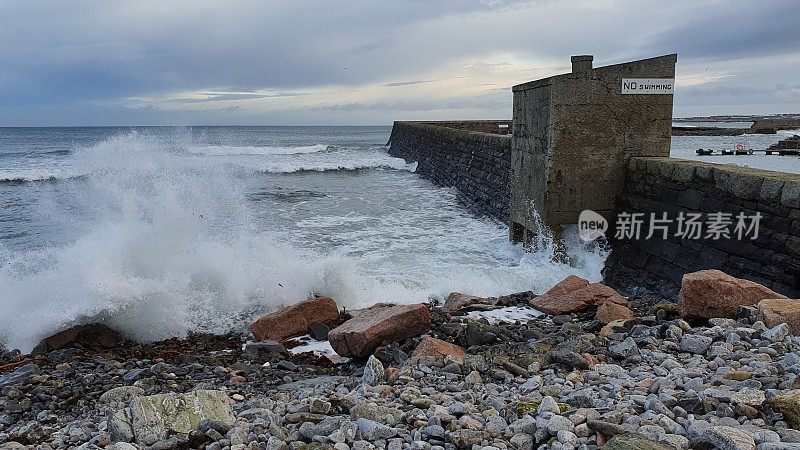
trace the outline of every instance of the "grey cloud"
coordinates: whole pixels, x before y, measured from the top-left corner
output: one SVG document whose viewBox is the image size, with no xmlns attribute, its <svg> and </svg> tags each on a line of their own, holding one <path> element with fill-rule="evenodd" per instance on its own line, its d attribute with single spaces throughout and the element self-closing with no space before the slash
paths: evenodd
<svg viewBox="0 0 800 450">
<path fill-rule="evenodd" d="M 382 86 L 387 87 L 395 87 L 412 85 L 428 83 L 435 81 L 433 80 L 417 80 L 415 81 L 404 81 L 387 83 L 382 85 Z"/>
<path fill-rule="evenodd" d="M 20 2 L 0 1 L 0 124 L 45 124 L 62 116 L 55 111 L 66 108 L 77 125 L 111 117 L 139 119 L 148 111 L 104 110 L 96 104 L 122 103 L 129 98 L 173 98 L 181 92 L 208 92 L 207 99 L 177 99 L 173 103 L 209 103 L 208 112 L 150 111 L 152 121 L 195 120 L 225 123 L 234 120 L 296 120 L 305 114 L 321 123 L 341 123 L 342 116 L 355 123 L 376 121 L 375 107 L 387 112 L 380 120 L 391 120 L 391 107 L 401 112 L 467 109 L 494 115 L 501 104 L 480 100 L 444 100 L 439 109 L 428 98 L 386 99 L 344 108 L 319 109 L 313 115 L 307 107 L 270 112 L 212 111 L 215 102 L 298 96 L 322 87 L 328 89 L 419 84 L 436 78 L 446 93 L 448 79 L 475 77 L 516 70 L 517 82 L 529 81 L 544 72 L 567 71 L 570 54 L 594 53 L 596 65 L 678 51 L 680 72 L 689 73 L 711 65 L 716 69 L 737 68 L 733 77 L 686 89 L 676 97 L 676 110 L 722 91 L 743 93 L 749 85 L 762 85 L 777 92 L 775 99 L 792 100 L 792 91 L 781 94 L 779 85 L 792 85 L 800 68 L 800 29 L 794 23 L 800 12 L 800 3 L 790 0 L 743 2 L 735 0 L 676 0 L 666 4 L 627 0 L 613 2 L 482 0 L 344 0 L 334 3 L 324 0 L 269 1 L 261 0 L 233 0 L 226 2 L 195 0 L 116 2 L 89 0 L 79 3 L 54 1 Z M 729 100 L 745 106 L 753 98 L 735 95 Z M 746 74 L 742 62 L 753 58 L 753 75 Z M 459 74 L 441 74 L 444 67 L 459 67 Z M 789 55 L 764 62 L 758 58 Z"/>
<path fill-rule="evenodd" d="M 242 93 L 231 92 L 229 93 L 224 93 L 204 94 L 205 98 L 177 98 L 168 101 L 171 103 L 202 103 L 219 101 L 242 100 L 273 98 L 300 97 L 307 94 L 300 92 L 282 92 L 266 94 L 246 93 L 248 92 Z"/>
</svg>

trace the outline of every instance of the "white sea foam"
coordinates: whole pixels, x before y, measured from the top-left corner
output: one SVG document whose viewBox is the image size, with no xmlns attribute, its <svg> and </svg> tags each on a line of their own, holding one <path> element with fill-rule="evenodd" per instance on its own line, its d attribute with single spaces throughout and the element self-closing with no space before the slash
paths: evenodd
<svg viewBox="0 0 800 450">
<path fill-rule="evenodd" d="M 458 291 L 479 295 L 497 295 L 526 290 L 543 291 L 572 273 L 598 281 L 606 253 L 574 241 L 567 244 L 573 265 L 554 259 L 551 246 L 530 254 L 506 242 L 504 229 L 490 221 L 472 218 L 457 206 L 454 194 L 401 171 L 369 172 L 353 177 L 319 178 L 320 189 L 335 189 L 338 182 L 343 192 L 315 198 L 309 217 L 300 217 L 296 203 L 287 203 L 286 210 L 270 210 L 264 219 L 247 199 L 247 183 L 262 184 L 267 182 L 242 163 L 225 163 L 168 149 L 158 139 L 131 133 L 74 153 L 75 165 L 88 173 L 80 183 L 60 184 L 61 194 L 75 200 L 74 208 L 57 208 L 53 202 L 41 202 L 42 216 L 57 216 L 62 223 L 83 223 L 65 244 L 21 251 L 0 246 L 0 339 L 10 347 L 29 351 L 41 338 L 74 324 L 100 321 L 140 341 L 157 340 L 196 331 L 218 333 L 244 329 L 254 313 L 301 300 L 312 292 L 334 297 L 341 306 L 356 309 L 380 301 L 412 303 Z M 334 166 L 341 167 L 344 160 L 370 160 L 368 167 L 406 168 L 382 151 L 342 153 Z M 330 153 L 293 154 L 297 167 L 308 167 L 308 160 Z M 375 216 L 367 220 L 359 219 L 353 204 Z M 379 199 L 368 181 L 384 189 Z M 393 198 L 406 200 L 401 206 L 392 207 Z M 298 183 L 309 190 L 307 177 Z"/>
<path fill-rule="evenodd" d="M 35 168 L 30 168 L 26 169 L 8 169 L 0 171 L 0 182 L 26 182 L 52 180 L 73 178 L 81 176 L 85 174 L 79 172 L 59 169 Z"/>
<path fill-rule="evenodd" d="M 544 316 L 544 313 L 532 308 L 510 306 L 487 311 L 473 311 L 468 313 L 467 316 L 475 318 L 485 318 L 491 323 L 514 323 L 518 321 L 525 323 L 524 322 Z"/>
<path fill-rule="evenodd" d="M 368 156 L 360 155 L 343 155 L 325 159 L 318 158 L 310 159 L 296 159 L 284 161 L 269 161 L 258 163 L 255 167 L 260 171 L 270 173 L 322 172 L 327 171 L 349 171 L 371 169 L 382 169 L 405 170 L 411 172 L 416 171 L 417 163 L 407 163 L 402 159 L 393 157 L 383 154 L 373 154 Z"/>
<path fill-rule="evenodd" d="M 324 152 L 330 149 L 327 145 L 318 144 L 307 146 L 267 146 L 263 147 L 249 146 L 233 146 L 225 145 L 209 146 L 189 147 L 188 151 L 192 154 L 210 156 L 258 155 L 286 155 L 303 154 Z"/>
</svg>

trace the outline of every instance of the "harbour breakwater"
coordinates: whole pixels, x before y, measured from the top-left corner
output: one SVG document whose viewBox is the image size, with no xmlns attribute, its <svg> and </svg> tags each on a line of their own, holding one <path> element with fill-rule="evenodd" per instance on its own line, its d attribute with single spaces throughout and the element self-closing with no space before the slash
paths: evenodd
<svg viewBox="0 0 800 450">
<path fill-rule="evenodd" d="M 609 217 L 612 255 L 606 271 L 606 282 L 615 285 L 646 285 L 668 295 L 675 295 L 685 273 L 703 269 L 720 269 L 740 277 L 756 281 L 786 295 L 797 296 L 800 290 L 800 177 L 782 173 L 669 158 L 635 157 L 623 170 L 624 181 L 622 192 L 616 200 L 615 214 Z M 478 213 L 508 223 L 510 152 L 511 136 L 470 131 L 471 122 L 465 122 L 461 129 L 432 122 L 395 122 L 390 142 L 390 154 L 419 163 L 416 172 L 440 185 L 457 189 L 462 199 Z M 646 218 L 665 213 L 674 220 L 680 212 L 705 214 L 717 212 L 730 215 L 733 221 L 739 212 L 750 216 L 760 213 L 759 234 L 756 239 L 738 240 L 734 238 L 689 240 L 674 237 L 674 223 L 667 239 L 613 239 L 615 218 L 621 213 L 640 214 Z"/>
<path fill-rule="evenodd" d="M 484 215 L 504 223 L 508 220 L 510 193 L 511 137 L 504 134 L 512 121 L 417 122 L 399 121 L 394 124 L 389 142 L 389 155 L 418 163 L 416 173 L 440 186 L 456 188 L 463 203 L 478 215 Z"/>
</svg>

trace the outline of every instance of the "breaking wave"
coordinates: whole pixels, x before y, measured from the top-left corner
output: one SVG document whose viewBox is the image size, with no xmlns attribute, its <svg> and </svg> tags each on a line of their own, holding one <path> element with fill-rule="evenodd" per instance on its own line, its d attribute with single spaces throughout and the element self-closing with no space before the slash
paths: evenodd
<svg viewBox="0 0 800 450">
<path fill-rule="evenodd" d="M 0 183 L 15 183 L 39 181 L 49 181 L 73 178 L 84 176 L 86 174 L 75 172 L 56 169 L 24 169 L 5 171 L 0 172 Z"/>
<path fill-rule="evenodd" d="M 298 301 L 313 293 L 329 295 L 348 308 L 363 307 L 378 301 L 419 302 L 457 290 L 478 295 L 498 295 L 527 289 L 545 290 L 572 272 L 597 281 L 606 255 L 596 249 L 573 247 L 578 266 L 557 262 L 549 251 L 527 253 L 505 242 L 505 231 L 493 222 L 472 218 L 455 205 L 454 195 L 400 171 L 365 173 L 380 187 L 393 180 L 399 183 L 388 195 L 403 195 L 425 204 L 389 209 L 389 213 L 358 219 L 349 208 L 334 210 L 331 202 L 347 196 L 322 196 L 307 220 L 292 217 L 289 210 L 273 212 L 266 220 L 248 196 L 249 188 L 266 182 L 252 166 L 243 172 L 241 164 L 220 163 L 216 158 L 200 158 L 173 149 L 156 138 L 130 133 L 75 152 L 75 165 L 88 173 L 77 183 L 59 183 L 60 198 L 69 198 L 75 203 L 66 208 L 45 200 L 37 204 L 38 214 L 65 224 L 63 242 L 19 251 L 0 243 L 0 343 L 29 352 L 42 338 L 78 323 L 102 322 L 134 339 L 147 342 L 197 332 L 222 333 L 244 329 L 254 314 Z M 327 164 L 317 153 L 295 154 L 296 162 L 247 162 L 268 171 L 284 173 L 302 170 L 332 170 L 382 167 L 408 169 L 406 163 L 381 152 L 344 152 Z M 331 239 L 332 233 L 347 243 L 338 250 L 312 244 Z M 374 193 L 368 190 L 352 194 L 369 202 Z M 288 225 L 282 231 L 274 222 L 289 215 Z"/>
<path fill-rule="evenodd" d="M 265 147 L 245 146 L 241 147 L 224 145 L 216 146 L 189 147 L 188 152 L 194 154 L 208 156 L 225 156 L 248 155 L 290 155 L 315 153 L 328 151 L 333 148 L 326 145 L 320 144 L 316 145 L 291 147 L 282 146 L 270 147 Z"/>
</svg>

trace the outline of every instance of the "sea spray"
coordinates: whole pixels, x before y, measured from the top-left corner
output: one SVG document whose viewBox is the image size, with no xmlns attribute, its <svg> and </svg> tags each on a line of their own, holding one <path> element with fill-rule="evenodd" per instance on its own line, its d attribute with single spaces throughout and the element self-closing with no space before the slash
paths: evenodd
<svg viewBox="0 0 800 450">
<path fill-rule="evenodd" d="M 91 172 L 84 183 L 68 186 L 74 205 L 65 211 L 52 211 L 63 215 L 62 221 L 83 220 L 87 227 L 66 245 L 19 252 L 3 251 L 0 273 L 0 291 L 5 296 L 0 306 L 0 329 L 7 345 L 28 351 L 44 336 L 75 323 L 99 320 L 134 338 L 145 341 L 185 335 L 189 331 L 222 333 L 241 326 L 240 311 L 263 309 L 299 300 L 314 292 L 326 292 L 346 299 L 350 286 L 358 286 L 347 261 L 323 256 L 278 242 L 267 232 L 257 230 L 251 212 L 245 202 L 235 168 L 225 165 L 209 165 L 167 150 L 160 141 L 129 133 L 80 152 L 76 157 Z M 42 201 L 41 208 L 52 208 L 52 202 Z"/>
<path fill-rule="evenodd" d="M 18 187 L 36 196 L 31 221 L 49 223 L 53 237 L 19 250 L 0 243 L 0 333 L 7 346 L 29 351 L 42 337 L 77 323 L 102 322 L 137 340 L 150 341 L 197 332 L 221 333 L 244 330 L 254 315 L 317 293 L 330 296 L 349 309 L 379 302 L 412 303 L 458 291 L 479 295 L 500 295 L 523 290 L 542 292 L 571 272 L 598 281 L 604 253 L 576 245 L 571 262 L 553 261 L 550 243 L 533 254 L 507 242 L 505 227 L 487 219 L 474 218 L 457 204 L 455 191 L 436 187 L 412 174 L 404 161 L 388 156 L 384 148 L 336 146 L 334 151 L 222 156 L 197 155 L 189 150 L 198 143 L 177 133 L 167 137 L 145 133 L 124 133 L 70 153 L 69 165 L 87 175 L 76 179 Z M 304 167 L 330 168 L 322 172 L 296 170 Z"/>
</svg>

